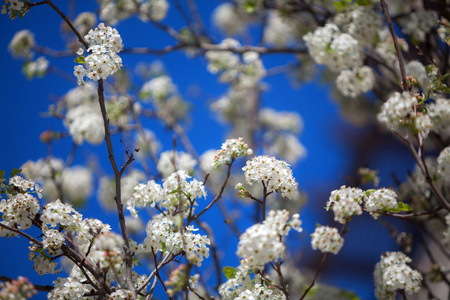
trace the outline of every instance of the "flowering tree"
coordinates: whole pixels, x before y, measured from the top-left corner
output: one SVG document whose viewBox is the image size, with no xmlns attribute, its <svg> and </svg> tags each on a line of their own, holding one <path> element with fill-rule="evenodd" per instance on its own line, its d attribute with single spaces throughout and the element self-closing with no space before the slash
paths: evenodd
<svg viewBox="0 0 450 300">
<path fill-rule="evenodd" d="M 154 297 L 196 299 L 356 299 L 356 294 L 315 282 L 325 269 L 330 253 L 337 255 L 345 245 L 344 238 L 354 217 L 365 214 L 388 227 L 398 246 L 398 251 L 386 251 L 374 267 L 375 296 L 379 299 L 394 299 L 398 292 L 405 300 L 411 296 L 435 299 L 448 292 L 450 282 L 444 269 L 450 258 L 450 103 L 448 99 L 449 9 L 444 1 L 326 0 L 239 0 L 221 3 L 212 12 L 212 21 L 225 37 L 215 36 L 205 23 L 201 0 L 172 1 L 170 7 L 166 0 L 101 0 L 97 12 L 65 13 L 52 0 L 36 1 L 6 0 L 1 12 L 13 19 L 26 18 L 38 9 L 61 16 L 66 50 L 57 50 L 36 44 L 32 31 L 22 30 L 15 34 L 8 47 L 14 57 L 24 60 L 23 71 L 28 79 L 56 73 L 73 81 L 74 87 L 48 108 L 47 115 L 61 122 L 63 131 L 45 131 L 40 138 L 49 148 L 47 157 L 26 162 L 9 172 L 1 171 L 0 235 L 7 238 L 18 237 L 29 240 L 30 258 L 38 275 L 59 273 L 57 279 L 45 286 L 34 285 L 22 277 L 16 280 L 0 274 L 3 283 L 0 297 L 6 299 L 27 299 L 37 290 L 47 292 L 48 299 L 150 299 Z M 357 178 L 328 192 L 330 200 L 322 202 L 323 214 L 333 214 L 335 223 L 317 226 L 310 238 L 304 235 L 300 213 L 305 198 L 290 166 L 306 155 L 298 136 L 303 126 L 301 116 L 295 111 L 278 111 L 263 105 L 262 100 L 267 88 L 265 80 L 276 73 L 286 73 L 298 83 L 320 77 L 329 84 L 344 116 L 353 124 L 374 123 L 390 131 L 408 150 L 416 165 L 405 181 L 390 187 L 379 187 L 377 172 L 361 165 Z M 221 146 L 201 154 L 187 132 L 190 104 L 160 63 L 138 65 L 136 79 L 124 66 L 129 56 L 169 55 L 173 52 L 185 52 L 186 60 L 202 58 L 207 68 L 228 90 L 221 96 L 215 95 L 210 107 L 219 119 L 229 127 L 228 137 Z M 171 43 L 159 48 L 126 45 L 119 26 L 128 19 L 153 26 L 171 39 Z M 310 240 L 312 249 L 322 251 L 323 257 L 309 278 L 303 272 L 289 241 L 299 238 Z M 97 165 L 74 165 L 76 150 L 103 143 L 107 146 L 100 155 L 108 157 L 112 174 L 104 174 Z M 116 232 L 104 219 L 84 217 L 81 211 L 92 193 L 94 178 L 98 181 L 96 198 L 105 210 L 113 210 L 120 225 Z M 233 249 L 241 261 L 237 266 L 223 265 L 221 246 L 217 241 L 225 229 L 239 240 Z M 415 230 L 427 261 L 413 262 L 409 256 L 414 244 L 409 233 Z M 73 141 L 73 151 L 64 159 L 56 157 L 52 150 L 58 140 Z M 172 141 L 146 127 L 148 119 L 156 119 L 166 127 Z M 169 10 L 175 10 L 183 20 L 183 26 L 173 26 L 164 21 Z M 61 57 L 74 58 L 71 70 L 61 70 L 50 64 L 49 59 L 56 64 Z M 285 60 L 278 66 L 266 70 L 265 58 L 279 54 Z M 389 222 L 394 219 L 407 220 L 408 230 L 399 230 Z M 234 217 L 232 207 L 238 206 L 249 213 L 250 217 Z M 205 220 L 213 212 L 220 215 L 226 226 Z"/>
</svg>

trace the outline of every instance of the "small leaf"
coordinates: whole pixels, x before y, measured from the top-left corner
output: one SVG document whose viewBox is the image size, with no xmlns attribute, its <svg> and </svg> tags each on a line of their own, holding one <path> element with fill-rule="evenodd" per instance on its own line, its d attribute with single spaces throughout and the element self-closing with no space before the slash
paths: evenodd
<svg viewBox="0 0 450 300">
<path fill-rule="evenodd" d="M 0 178 L 4 178 L 5 175 L 5 171 L 4 170 L 0 170 Z"/>
<path fill-rule="evenodd" d="M 356 4 L 360 6 L 364 6 L 371 5 L 372 4 L 370 0 L 357 0 L 356 3 Z"/>
<path fill-rule="evenodd" d="M 225 276 L 228 280 L 235 278 L 236 274 L 238 271 L 237 269 L 233 267 L 225 266 L 222 270 Z"/>
<path fill-rule="evenodd" d="M 400 211 L 403 211 L 407 212 L 412 211 L 411 207 L 407 204 L 403 202 L 399 202 L 398 205 L 397 209 Z"/>
<path fill-rule="evenodd" d="M 85 59 L 84 55 L 82 55 L 80 56 L 76 58 L 75 58 L 74 62 L 83 64 L 85 63 Z"/>
<path fill-rule="evenodd" d="M 21 169 L 13 168 L 13 171 L 11 173 L 11 177 L 13 177 L 19 174 L 22 170 Z"/>
</svg>

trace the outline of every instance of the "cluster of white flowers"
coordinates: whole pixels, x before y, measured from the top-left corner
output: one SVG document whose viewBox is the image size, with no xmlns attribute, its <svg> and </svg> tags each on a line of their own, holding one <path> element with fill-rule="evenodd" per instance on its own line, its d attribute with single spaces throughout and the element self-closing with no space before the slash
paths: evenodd
<svg viewBox="0 0 450 300">
<path fill-rule="evenodd" d="M 280 46 L 284 46 L 288 44 L 293 41 L 294 37 L 293 35 L 293 31 L 291 26 L 286 19 L 283 19 L 278 12 L 273 12 L 268 15 L 267 19 L 267 23 L 264 29 L 264 41 L 269 44 Z"/>
<path fill-rule="evenodd" d="M 182 119 L 186 114 L 186 112 L 189 107 L 187 103 L 183 101 L 179 94 L 176 86 L 168 75 L 159 75 L 159 76 L 152 78 L 143 85 L 140 91 L 139 96 L 141 100 L 146 102 L 150 100 L 157 109 L 158 116 L 170 124 L 174 122 L 174 120 Z"/>
<path fill-rule="evenodd" d="M 2 7 L 1 14 L 5 14 L 8 13 L 10 18 L 11 19 L 15 19 L 18 15 L 23 16 L 27 11 L 26 7 L 27 8 L 29 6 L 24 6 L 24 4 L 25 4 L 23 0 L 4 0 L 4 4 L 5 3 Z"/>
<path fill-rule="evenodd" d="M 40 209 L 39 201 L 33 194 L 40 198 L 42 197 L 40 186 L 35 183 L 34 181 L 25 179 L 17 175 L 9 179 L 9 185 L 14 191 L 11 190 L 5 193 L 7 195 L 7 199 L 1 199 L 0 206 L 1 222 L 6 225 L 23 230 L 31 227 L 32 221 Z M 16 234 L 1 227 L 0 230 L 0 236 L 15 236 Z"/>
<path fill-rule="evenodd" d="M 268 193 L 272 192 L 279 193 L 284 197 L 291 199 L 296 195 L 298 185 L 293 176 L 292 171 L 287 163 L 276 159 L 277 158 L 263 155 L 264 156 L 257 156 L 252 159 L 247 161 L 246 166 L 241 170 L 245 171 L 244 175 L 247 183 L 251 185 L 256 182 L 262 182 L 267 189 Z"/>
<path fill-rule="evenodd" d="M 201 197 L 206 197 L 206 192 L 203 183 L 195 179 L 188 181 L 186 180 L 190 178 L 184 170 L 179 170 L 165 179 L 163 183 L 163 187 L 152 180 L 148 181 L 147 184 L 140 184 L 135 187 L 135 192 L 131 198 L 127 202 L 127 208 L 133 216 L 137 217 L 136 207 L 143 208 L 149 205 L 154 208 L 157 204 L 161 208 L 163 208 L 172 213 L 181 208 L 181 204 L 185 208 L 189 207 L 191 204 L 196 205 L 195 199 Z"/>
<path fill-rule="evenodd" d="M 266 72 L 258 53 L 253 51 L 245 52 L 242 56 L 242 62 L 239 56 L 231 51 L 221 50 L 212 50 L 206 52 L 205 56 L 208 61 L 208 71 L 214 74 L 220 73 L 220 80 L 224 82 L 234 82 L 236 88 L 246 89 L 254 86 L 265 76 Z M 238 41 L 229 38 L 222 41 L 218 46 L 224 49 L 229 49 L 238 48 L 240 45 Z"/>
<path fill-rule="evenodd" d="M 22 30 L 17 32 L 16 32 L 9 44 L 8 49 L 12 55 L 16 58 L 23 58 L 28 60 L 32 58 L 33 54 L 32 50 L 35 45 L 34 35 L 31 31 L 27 30 Z M 22 1 L 15 0 L 18 2 L 21 2 L 23 5 Z"/>
<path fill-rule="evenodd" d="M 445 148 L 444 148 L 439 155 L 437 159 L 438 167 L 438 172 L 441 177 L 445 180 L 445 178 L 450 178 L 450 146 Z"/>
<path fill-rule="evenodd" d="M 207 246 L 211 243 L 207 236 L 193 233 L 193 232 L 198 230 L 191 226 L 184 227 L 183 234 L 172 219 L 162 215 L 157 215 L 147 224 L 146 231 L 147 235 L 142 245 L 139 245 L 139 252 L 144 253 L 154 251 L 161 251 L 165 253 L 185 251 L 187 259 L 198 266 L 201 266 L 203 259 L 209 257 L 209 250 Z"/>
<path fill-rule="evenodd" d="M 392 68 L 397 71 L 398 75 L 400 74 L 399 64 L 398 63 L 398 59 L 392 38 L 390 32 L 388 28 L 384 28 L 378 31 L 378 42 L 375 49 L 376 53 L 382 58 L 386 65 Z M 401 50 L 408 51 L 409 47 L 407 42 L 403 39 L 399 38 L 398 41 Z M 395 78 L 396 81 L 399 78 Z"/>
<path fill-rule="evenodd" d="M 381 257 L 381 261 L 376 264 L 374 272 L 375 292 L 377 299 L 394 299 L 398 289 L 405 290 L 408 294 L 419 293 L 422 279 L 422 275 L 417 271 L 408 266 L 407 263 L 411 262 L 411 259 L 401 252 L 385 252 Z"/>
<path fill-rule="evenodd" d="M 382 188 L 375 190 L 373 189 L 365 191 L 358 188 L 352 188 L 343 186 L 338 190 L 332 191 L 326 209 L 328 210 L 332 207 L 334 214 L 334 220 L 343 224 L 353 215 L 362 215 L 362 209 L 361 205 L 364 201 L 364 208 L 376 219 L 381 215 L 377 212 L 389 209 L 396 209 L 398 206 L 397 199 L 397 194 L 391 189 Z"/>
<path fill-rule="evenodd" d="M 35 60 L 29 61 L 23 66 L 23 71 L 26 77 L 30 79 L 34 78 L 35 77 L 40 77 L 44 76 L 47 70 L 49 65 L 49 61 L 44 57 L 40 57 Z"/>
<path fill-rule="evenodd" d="M 303 122 L 302 118 L 298 113 L 289 111 L 275 111 L 274 109 L 265 107 L 260 109 L 259 116 L 259 121 L 262 127 L 269 130 L 278 131 L 285 131 L 295 133 L 300 133 L 303 129 Z"/>
<path fill-rule="evenodd" d="M 40 159 L 35 162 L 33 161 L 28 161 L 21 167 L 26 178 L 34 180 L 42 184 L 43 190 L 43 194 L 47 201 L 53 201 L 59 198 L 64 198 L 64 200 L 73 204 L 78 205 L 82 204 L 91 194 L 93 189 L 93 178 L 91 170 L 83 166 L 76 166 L 64 168 L 64 162 L 58 158 L 53 158 L 50 160 L 44 159 Z M 63 195 L 59 195 L 61 191 Z"/>
<path fill-rule="evenodd" d="M 65 238 L 63 234 L 57 230 L 55 229 L 49 229 L 45 227 L 43 229 L 44 236 L 43 239 L 43 246 L 47 251 L 50 255 L 56 255 L 60 254 L 61 250 L 61 246 L 65 243 Z"/>
<path fill-rule="evenodd" d="M 122 59 L 116 54 L 121 51 L 123 47 L 121 38 L 117 30 L 101 23 L 94 30 L 90 30 L 88 34 L 84 38 L 89 44 L 89 48 L 86 50 L 90 53 L 84 60 L 86 68 L 81 65 L 74 66 L 74 74 L 77 78 L 78 85 L 85 85 L 84 77 L 86 76 L 90 79 L 96 81 L 100 79 L 105 79 L 109 76 L 117 72 L 122 67 Z M 83 50 L 81 49 L 77 52 L 78 56 L 83 54 Z"/>
<path fill-rule="evenodd" d="M 59 199 L 47 204 L 43 209 L 41 215 L 42 227 L 58 228 L 61 226 L 75 230 L 81 223 L 82 219 L 82 215 L 74 209 L 71 205 L 62 203 Z"/>
<path fill-rule="evenodd" d="M 311 234 L 312 239 L 311 240 L 311 245 L 314 250 L 318 249 L 324 253 L 330 253 L 337 254 L 343 246 L 344 240 L 341 236 L 336 228 L 325 226 L 317 226 L 313 234 Z"/>
<path fill-rule="evenodd" d="M 285 300 L 286 296 L 280 291 L 273 288 L 265 287 L 264 285 L 260 284 L 255 284 L 255 286 L 250 290 L 246 290 L 239 294 L 240 295 L 234 299 L 238 300 L 257 299 L 279 300 Z"/>
<path fill-rule="evenodd" d="M 89 292 L 88 286 L 75 279 L 71 277 L 64 278 L 60 277 L 53 282 L 54 288 L 47 296 L 49 300 L 71 299 L 76 300 L 83 299 L 84 294 Z"/>
<path fill-rule="evenodd" d="M 102 142 L 104 137 L 104 130 L 103 121 L 98 102 L 97 93 L 94 87 L 90 84 L 85 84 L 87 85 L 80 86 L 72 90 L 65 96 L 64 101 L 67 111 L 64 121 L 64 124 L 69 131 L 75 143 L 82 144 L 84 140 L 92 144 L 98 144 Z"/>
<path fill-rule="evenodd" d="M 431 103 L 426 106 L 433 123 L 433 131 L 443 136 L 448 137 L 450 130 L 449 131 L 450 125 L 450 100 L 443 98 L 437 98 L 434 103 Z"/>
<path fill-rule="evenodd" d="M 419 61 L 415 60 L 408 62 L 405 67 L 405 71 L 407 76 L 412 76 L 417 82 L 420 87 L 422 87 L 422 90 L 427 91 L 429 87 L 429 77 L 426 71 L 426 69 L 424 65 Z"/>
<path fill-rule="evenodd" d="M 450 246 L 450 214 L 447 214 L 445 217 L 446 228 L 443 233 L 443 244 L 447 246 L 447 247 Z"/>
<path fill-rule="evenodd" d="M 364 202 L 366 210 L 370 212 L 372 216 L 376 219 L 379 217 L 379 214 L 375 212 L 385 209 L 393 209 L 397 208 L 398 204 L 396 199 L 397 195 L 394 190 L 383 188 L 375 190 L 370 190 L 366 191 L 365 200 Z"/>
<path fill-rule="evenodd" d="M 250 227 L 240 236 L 237 253 L 240 257 L 245 258 L 252 256 L 256 265 L 264 265 L 269 262 L 284 258 L 285 246 L 282 241 L 282 237 L 287 235 L 291 229 L 301 232 L 302 230 L 298 214 L 293 215 L 291 221 L 289 221 L 289 214 L 288 210 L 276 211 L 271 210 L 269 213 L 266 220 L 261 224 L 256 224 Z"/>
<path fill-rule="evenodd" d="M 113 24 L 130 17 L 137 12 L 140 19 L 145 22 L 150 20 L 155 21 L 160 21 L 166 17 L 169 6 L 168 2 L 165 0 L 141 0 L 137 1 L 125 0 L 101 0 L 100 18 L 109 24 Z"/>
<path fill-rule="evenodd" d="M 266 131 L 263 137 L 263 142 L 266 146 L 265 152 L 272 155 L 278 156 L 291 163 L 296 163 L 298 160 L 306 155 L 306 149 L 300 142 L 297 136 L 297 134 L 303 130 L 303 121 L 300 115 L 294 112 L 276 111 L 270 108 L 261 108 L 259 115 L 259 121 L 261 125 Z"/>
<path fill-rule="evenodd" d="M 427 180 L 419 166 L 416 165 L 412 173 L 408 176 L 407 181 L 401 184 L 399 188 L 399 198 L 406 199 L 411 199 L 411 204 L 414 206 L 415 210 L 421 211 L 424 209 L 431 209 L 429 206 L 431 198 L 434 197 L 434 193 L 432 192 Z M 441 187 L 443 183 L 442 176 L 439 175 L 438 170 L 438 164 L 435 157 L 426 157 L 425 164 L 431 177 L 434 179 L 436 186 Z"/>
<path fill-rule="evenodd" d="M 436 12 L 432 10 L 420 10 L 408 14 L 407 18 L 399 19 L 400 23 L 403 27 L 403 32 L 410 35 L 415 40 L 420 42 L 424 42 L 427 34 L 431 29 L 437 25 L 438 16 Z"/>
<path fill-rule="evenodd" d="M 363 67 L 351 70 L 342 70 L 336 79 L 336 84 L 338 89 L 344 96 L 348 96 L 354 98 L 359 95 L 369 91 L 373 88 L 374 81 L 374 77 L 373 72 L 371 68 L 367 66 L 363 66 Z"/>
<path fill-rule="evenodd" d="M 161 75 L 150 80 L 145 83 L 142 87 L 140 91 L 140 97 L 144 100 L 151 98 L 155 103 L 159 103 L 165 100 L 172 94 L 177 93 L 177 87 L 173 84 L 172 80 L 169 76 L 165 75 Z"/>
<path fill-rule="evenodd" d="M 240 62 L 239 56 L 231 51 L 209 51 L 205 53 L 205 57 L 208 61 L 208 71 L 214 74 L 221 73 L 220 80 L 227 82 L 231 80 L 236 77 L 237 73 L 237 68 Z M 239 42 L 233 39 L 228 38 L 222 41 L 219 46 L 223 48 L 236 48 L 240 46 Z"/>
<path fill-rule="evenodd" d="M 81 12 L 76 18 L 73 23 L 73 24 L 77 29 L 82 36 L 86 35 L 97 23 L 97 19 L 96 15 L 92 12 Z"/>
<path fill-rule="evenodd" d="M 157 168 L 160 173 L 165 177 L 166 177 L 179 170 L 183 170 L 190 174 L 194 174 L 194 169 L 197 164 L 196 160 L 189 154 L 181 151 L 176 151 L 168 150 L 160 154 L 160 158 L 157 164 Z M 177 169 L 175 171 L 174 163 Z"/>
<path fill-rule="evenodd" d="M 377 36 L 377 32 L 381 29 L 382 24 L 382 20 L 380 14 L 374 11 L 371 6 L 354 6 L 351 10 L 347 11 L 337 14 L 334 20 L 335 24 L 342 28 L 345 32 L 349 34 L 358 41 L 361 46 L 365 46 L 370 48 L 373 47 L 375 41 Z"/>
<path fill-rule="evenodd" d="M 245 23 L 242 17 L 242 12 L 240 15 L 237 6 L 231 3 L 223 3 L 218 5 L 213 12 L 212 16 L 213 24 L 228 35 L 232 36 L 239 33 L 244 29 Z"/>
<path fill-rule="evenodd" d="M 377 116 L 378 122 L 397 131 L 401 127 L 410 127 L 414 132 L 416 131 L 426 137 L 431 129 L 433 128 L 433 124 L 429 114 L 425 114 L 421 112 L 415 112 L 413 107 L 418 104 L 416 97 L 411 95 L 407 92 L 399 93 L 397 92 L 392 96 L 382 105 L 380 113 Z"/>
<path fill-rule="evenodd" d="M 328 22 L 324 27 L 318 27 L 314 32 L 310 32 L 303 37 L 310 54 L 317 63 L 327 65 L 331 70 L 336 71 L 348 69 L 357 68 L 362 65 L 362 53 L 361 48 L 357 40 L 353 38 L 350 34 L 342 33 L 336 25 Z"/>
<path fill-rule="evenodd" d="M 240 264 L 237 268 L 233 278 L 230 278 L 224 283 L 220 286 L 218 291 L 223 300 L 231 300 L 236 298 L 239 294 L 248 289 L 252 289 L 253 284 L 252 283 L 257 280 L 252 281 L 249 275 L 254 271 L 251 270 L 259 270 L 259 267 L 253 263 L 253 257 L 249 257 L 240 261 Z M 254 279 L 259 279 L 259 276 Z"/>
<path fill-rule="evenodd" d="M 362 209 L 360 205 L 362 201 L 364 195 L 364 191 L 358 188 L 348 188 L 343 186 L 338 190 L 334 190 L 331 194 L 327 203 L 326 209 L 328 210 L 332 207 L 334 214 L 334 220 L 343 224 L 344 224 L 347 219 L 354 215 L 362 215 Z"/>
<path fill-rule="evenodd" d="M 248 145 L 244 142 L 242 136 L 237 139 L 228 139 L 222 144 L 221 149 L 217 151 L 211 166 L 216 167 L 223 164 L 227 165 L 230 164 L 231 160 L 241 156 L 252 155 L 253 153 L 252 149 L 248 148 Z"/>
</svg>

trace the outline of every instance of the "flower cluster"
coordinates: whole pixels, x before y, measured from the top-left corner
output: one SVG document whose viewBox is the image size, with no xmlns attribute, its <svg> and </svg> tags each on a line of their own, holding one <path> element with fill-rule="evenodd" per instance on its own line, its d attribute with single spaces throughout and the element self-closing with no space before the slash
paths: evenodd
<svg viewBox="0 0 450 300">
<path fill-rule="evenodd" d="M 169 277 L 169 278 L 165 283 L 168 288 L 168 295 L 170 296 L 174 296 L 177 292 L 181 292 L 185 286 L 186 278 L 186 265 L 182 264 L 180 264 L 177 268 L 170 272 Z M 189 289 L 191 290 L 195 289 L 199 279 L 199 274 L 195 274 L 195 275 L 189 277 L 188 281 L 189 283 Z"/>
<path fill-rule="evenodd" d="M 304 40 L 309 50 L 310 55 L 312 56 L 316 63 L 327 65 L 331 70 L 336 71 L 360 67 L 362 64 L 362 58 L 361 49 L 358 41 L 349 34 L 341 32 L 335 24 L 329 23 L 322 27 L 318 27 L 314 32 L 310 32 L 303 37 Z"/>
<path fill-rule="evenodd" d="M 331 207 L 335 215 L 334 220 L 343 224 L 353 215 L 362 215 L 362 203 L 364 202 L 365 210 L 369 212 L 375 219 L 379 217 L 379 212 L 388 209 L 396 209 L 398 206 L 397 199 L 397 194 L 391 189 L 382 188 L 375 190 L 373 189 L 365 191 L 358 188 L 352 188 L 343 186 L 338 190 L 332 191 L 326 208 L 328 211 Z"/>
<path fill-rule="evenodd" d="M 411 262 L 411 259 L 401 252 L 386 252 L 381 257 L 381 261 L 376 264 L 374 272 L 375 292 L 377 299 L 394 299 L 397 291 L 399 289 L 403 290 L 410 294 L 419 292 L 422 279 L 422 275 L 417 271 L 408 266 L 407 263 Z"/>
<path fill-rule="evenodd" d="M 362 201 L 364 194 L 363 190 L 356 188 L 347 188 L 343 186 L 338 190 L 334 190 L 331 194 L 327 203 L 326 210 L 332 209 L 334 213 L 334 220 L 344 224 L 347 219 L 354 215 L 362 215 L 362 209 L 360 205 Z"/>
<path fill-rule="evenodd" d="M 154 251 L 161 251 L 165 253 L 173 252 L 174 253 L 185 251 L 187 259 L 198 266 L 201 266 L 203 259 L 209 257 L 209 250 L 207 246 L 211 243 L 207 236 L 192 233 L 197 230 L 192 226 L 185 227 L 183 231 L 180 230 L 172 219 L 162 215 L 157 215 L 147 224 L 146 231 L 147 235 L 142 245 L 139 245 L 139 252 L 144 253 Z"/>
<path fill-rule="evenodd" d="M 17 300 L 25 300 L 30 298 L 37 293 L 37 292 L 33 284 L 29 282 L 27 278 L 19 276 L 17 280 L 12 280 L 8 282 L 3 283 L 2 281 L 0 284 L 0 299 Z"/>
<path fill-rule="evenodd" d="M 140 184 L 135 187 L 135 192 L 127 202 L 127 208 L 133 216 L 137 217 L 136 207 L 144 208 L 148 205 L 152 207 L 158 206 L 165 209 L 170 212 L 174 213 L 177 209 L 186 208 L 192 205 L 196 205 L 195 199 L 199 197 L 206 197 L 206 192 L 203 183 L 195 179 L 191 179 L 188 183 L 187 179 L 192 178 L 183 170 L 179 170 L 165 179 L 162 187 L 153 180 L 148 181 L 147 184 Z"/>
<path fill-rule="evenodd" d="M 267 145 L 265 151 L 269 154 L 278 156 L 290 163 L 296 163 L 298 160 L 306 155 L 306 149 L 300 142 L 297 136 L 299 132 L 301 132 L 303 128 L 303 121 L 300 115 L 294 112 L 280 111 L 276 111 L 270 108 L 261 108 L 259 115 L 259 120 L 261 125 L 266 131 L 263 137 L 263 144 Z"/>
<path fill-rule="evenodd" d="M 8 13 L 10 18 L 10 19 L 14 19 L 18 16 L 23 17 L 24 15 L 28 10 L 28 5 L 24 5 L 25 3 L 28 4 L 22 0 L 4 0 L 4 4 L 5 3 L 2 7 L 1 14 L 5 14 Z"/>
<path fill-rule="evenodd" d="M 196 160 L 189 154 L 181 151 L 174 151 L 168 150 L 160 154 L 160 158 L 157 164 L 157 169 L 162 175 L 166 177 L 170 175 L 176 171 L 182 170 L 192 175 L 194 173 L 194 169 L 197 164 Z"/>
<path fill-rule="evenodd" d="M 40 159 L 36 161 L 28 161 L 22 165 L 23 175 L 27 178 L 38 182 L 42 184 L 43 194 L 47 201 L 53 201 L 59 198 L 63 199 L 67 202 L 77 205 L 81 204 L 91 195 L 93 187 L 93 177 L 90 169 L 83 166 L 75 166 L 64 168 L 64 162 L 58 158 L 53 158 L 49 160 L 45 159 Z"/>
<path fill-rule="evenodd" d="M 438 17 L 435 11 L 431 10 L 421 10 L 414 12 L 410 13 L 406 19 L 400 19 L 403 26 L 403 32 L 410 35 L 413 39 L 417 41 L 424 42 L 426 35 L 431 29 L 437 25 L 437 21 Z"/>
<path fill-rule="evenodd" d="M 274 288 L 268 288 L 261 284 L 255 284 L 255 286 L 250 290 L 246 290 L 239 294 L 240 295 L 234 299 L 238 300 L 257 299 L 279 300 L 285 300 L 286 296 L 279 291 Z"/>
<path fill-rule="evenodd" d="M 228 139 L 222 144 L 221 149 L 217 151 L 211 166 L 216 167 L 223 164 L 227 165 L 231 163 L 231 161 L 238 157 L 248 155 L 252 155 L 253 152 L 252 149 L 248 148 L 248 145 L 244 142 L 242 137 L 236 139 Z"/>
<path fill-rule="evenodd" d="M 269 262 L 284 258 L 285 246 L 282 241 L 282 237 L 287 235 L 291 229 L 301 232 L 302 230 L 298 214 L 293 215 L 291 221 L 289 221 L 289 214 L 288 210 L 276 211 L 271 210 L 269 213 L 266 220 L 261 224 L 256 224 L 250 227 L 240 236 L 237 253 L 241 258 L 247 258 L 252 256 L 255 264 L 260 265 L 264 265 Z"/>
<path fill-rule="evenodd" d="M 337 254 L 343 246 L 344 240 L 341 236 L 336 228 L 325 226 L 317 226 L 313 234 L 311 234 L 312 239 L 311 240 L 311 245 L 313 250 L 319 249 L 321 252 L 326 253 L 330 252 L 334 254 Z"/>
<path fill-rule="evenodd" d="M 28 60 L 32 58 L 33 54 L 32 50 L 35 45 L 34 34 L 28 30 L 22 30 L 17 32 L 16 32 L 8 46 L 8 49 L 12 55 L 16 58 L 23 58 Z M 20 3 L 21 1 L 16 0 Z"/>
<path fill-rule="evenodd" d="M 42 189 L 33 181 L 27 180 L 17 175 L 10 178 L 9 181 L 8 192 L 5 184 L 5 193 L 9 199 L 2 199 L 0 203 L 0 212 L 2 221 L 1 222 L 6 225 L 23 230 L 31 227 L 32 221 L 40 209 L 39 200 L 31 194 L 36 194 L 40 198 L 43 196 L 41 195 Z M 15 236 L 16 234 L 1 227 L 0 230 L 0 236 Z"/>
<path fill-rule="evenodd" d="M 382 105 L 380 113 L 377 116 L 378 122 L 397 131 L 401 127 L 409 127 L 415 132 L 421 133 L 425 138 L 433 126 L 430 116 L 421 112 L 416 111 L 412 108 L 418 104 L 416 97 L 412 96 L 407 92 L 403 92 L 403 95 L 397 92 L 392 96 Z"/>
<path fill-rule="evenodd" d="M 277 158 L 263 155 L 255 157 L 247 162 L 246 166 L 241 170 L 245 171 L 244 175 L 247 183 L 251 185 L 256 182 L 262 182 L 267 189 L 268 193 L 272 192 L 279 193 L 284 197 L 291 199 L 296 195 L 298 185 L 293 176 L 292 171 L 287 163 L 276 159 Z"/>
<path fill-rule="evenodd" d="M 336 79 L 336 84 L 338 89 L 344 96 L 348 96 L 354 98 L 359 95 L 369 91 L 372 89 L 374 82 L 374 76 L 373 72 L 371 68 L 367 66 L 363 66 L 363 67 L 351 70 L 342 70 Z"/>
<path fill-rule="evenodd" d="M 243 21 L 242 16 L 240 16 L 236 5 L 229 3 L 222 3 L 216 7 L 213 13 L 212 18 L 214 25 L 223 31 L 227 33 L 227 35 L 232 36 L 236 34 L 241 32 L 244 28 L 245 23 Z"/>
<path fill-rule="evenodd" d="M 122 59 L 116 54 L 121 51 L 123 47 L 121 38 L 117 30 L 101 23 L 94 30 L 90 30 L 88 34 L 84 38 L 89 44 L 89 48 L 86 50 L 90 53 L 84 60 L 86 69 L 81 65 L 75 66 L 74 74 L 77 78 L 78 85 L 85 85 L 84 77 L 86 76 L 90 79 L 96 81 L 100 79 L 105 79 L 119 70 L 122 65 Z M 76 53 L 82 55 L 83 51 L 82 50 Z"/>
<path fill-rule="evenodd" d="M 437 98 L 434 103 L 431 103 L 426 106 L 429 114 L 431 118 L 434 125 L 433 127 L 433 131 L 443 136 L 447 137 L 449 133 L 448 133 L 450 126 L 450 100 L 443 98 Z"/>
<path fill-rule="evenodd" d="M 450 146 L 445 148 L 444 148 L 439 155 L 437 159 L 438 167 L 438 172 L 442 178 L 450 178 Z"/>
</svg>

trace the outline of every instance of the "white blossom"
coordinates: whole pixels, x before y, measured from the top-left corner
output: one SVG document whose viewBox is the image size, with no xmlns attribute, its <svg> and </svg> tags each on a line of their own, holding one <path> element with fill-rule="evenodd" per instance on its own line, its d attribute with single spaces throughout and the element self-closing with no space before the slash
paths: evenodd
<svg viewBox="0 0 450 300">
<path fill-rule="evenodd" d="M 362 215 L 362 210 L 361 205 L 364 193 L 361 189 L 357 188 L 352 188 L 343 186 L 338 190 L 334 190 L 331 194 L 327 203 L 326 210 L 332 209 L 334 213 L 334 220 L 343 224 L 353 215 Z"/>
<path fill-rule="evenodd" d="M 337 254 L 343 246 L 344 240 L 341 236 L 336 228 L 325 226 L 317 226 L 313 234 L 311 234 L 312 239 L 311 240 L 311 245 L 313 250 L 317 249 L 324 253 L 330 252 L 334 254 Z"/>
<path fill-rule="evenodd" d="M 385 252 L 381 257 L 381 261 L 377 263 L 374 270 L 375 292 L 377 299 L 395 299 L 396 292 L 400 289 L 406 291 L 407 294 L 419 293 L 422 279 L 422 275 L 417 271 L 408 266 L 407 263 L 411 262 L 411 259 L 401 252 Z"/>
<path fill-rule="evenodd" d="M 292 199 L 296 193 L 298 185 L 293 176 L 292 171 L 287 163 L 276 159 L 275 157 L 263 156 L 257 156 L 252 159 L 247 161 L 246 166 L 241 170 L 245 171 L 244 175 L 247 183 L 251 185 L 256 182 L 264 182 L 268 192 L 281 193 L 282 196 Z"/>
<path fill-rule="evenodd" d="M 289 213 L 287 210 L 273 211 L 273 210 L 268 213 L 266 220 L 261 224 L 256 224 L 250 227 L 240 236 L 237 253 L 240 257 L 244 258 L 253 257 L 255 264 L 262 265 L 272 261 L 276 261 L 284 257 L 285 247 L 282 240 L 282 237 L 288 234 L 291 228 L 300 232 L 302 231 L 301 224 L 298 214 L 292 216 L 292 222 L 288 222 L 289 218 Z"/>
<path fill-rule="evenodd" d="M 222 144 L 221 149 L 217 151 L 211 166 L 216 167 L 220 165 L 224 164 L 228 165 L 233 160 L 240 156 L 250 155 L 253 153 L 252 149 L 248 148 L 248 145 L 244 142 L 242 137 L 236 139 L 228 139 Z"/>
</svg>

